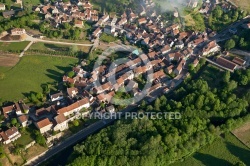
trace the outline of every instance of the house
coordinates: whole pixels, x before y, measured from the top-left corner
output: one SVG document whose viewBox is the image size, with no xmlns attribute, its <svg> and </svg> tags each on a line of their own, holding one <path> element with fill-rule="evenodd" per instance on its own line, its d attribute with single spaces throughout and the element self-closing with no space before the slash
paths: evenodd
<svg viewBox="0 0 250 166">
<path fill-rule="evenodd" d="M 86 1 L 82 6 L 83 6 L 84 10 L 89 9 L 93 8 L 92 7 L 92 5 L 88 2 L 90 1 Z"/>
<path fill-rule="evenodd" d="M 63 115 L 65 114 L 61 114 L 57 115 L 56 117 L 54 117 L 55 122 L 56 120 L 56 124 L 53 129 L 55 131 L 63 131 L 67 129 L 68 129 L 68 123 L 67 118 Z"/>
<path fill-rule="evenodd" d="M 39 6 L 35 6 L 31 9 L 36 12 L 40 12 L 41 10 Z"/>
<path fill-rule="evenodd" d="M 211 41 L 204 47 L 203 48 L 201 52 L 203 56 L 205 56 L 211 53 L 218 51 L 220 48 L 216 43 L 215 41 Z"/>
<path fill-rule="evenodd" d="M 61 92 L 51 95 L 50 96 L 51 101 L 54 102 L 52 101 L 57 101 L 63 99 L 63 94 L 64 93 Z"/>
<path fill-rule="evenodd" d="M 179 17 L 179 13 L 176 11 L 174 11 L 173 15 L 175 16 L 173 17 L 177 17 L 175 18 Z"/>
<path fill-rule="evenodd" d="M 106 25 L 104 28 L 104 32 L 110 35 L 114 33 L 115 31 L 115 27 L 110 25 Z"/>
<path fill-rule="evenodd" d="M 250 23 L 246 23 L 248 24 L 243 24 L 242 27 L 246 29 L 250 29 Z"/>
<path fill-rule="evenodd" d="M 147 80 L 152 81 L 156 80 L 154 79 L 159 79 L 165 76 L 165 72 L 164 74 L 163 70 L 159 70 L 159 71 L 152 73 L 149 74 Z"/>
<path fill-rule="evenodd" d="M 25 127 L 31 124 L 32 122 L 28 120 L 29 116 L 27 115 L 22 115 L 17 118 L 19 123 L 20 123 L 22 127 Z"/>
<path fill-rule="evenodd" d="M 82 28 L 84 25 L 82 20 L 75 20 L 74 23 L 74 27 L 77 27 Z"/>
<path fill-rule="evenodd" d="M 22 0 L 15 0 L 15 3 L 18 4 L 22 4 Z"/>
<path fill-rule="evenodd" d="M 115 26 L 115 25 L 117 21 L 117 18 L 118 17 L 114 16 L 110 24 L 112 25 L 110 26 Z"/>
<path fill-rule="evenodd" d="M 170 53 L 166 55 L 166 59 L 170 62 L 170 61 L 174 60 L 175 54 L 176 53 Z"/>
<path fill-rule="evenodd" d="M 10 11 L 6 11 L 2 12 L 4 18 L 8 18 L 15 15 L 15 10 L 8 10 Z"/>
<path fill-rule="evenodd" d="M 178 75 L 180 74 L 182 70 L 184 65 L 185 65 L 185 61 L 183 58 L 182 60 L 178 65 L 176 69 L 174 71 L 175 74 Z"/>
<path fill-rule="evenodd" d="M 204 6 L 198 11 L 203 14 L 207 14 L 209 10 L 209 6 L 207 5 L 205 6 Z"/>
<path fill-rule="evenodd" d="M 6 8 L 5 9 L 5 4 L 0 4 L 0 10 L 5 10 Z"/>
<path fill-rule="evenodd" d="M 135 74 L 135 77 L 137 77 L 141 74 L 145 73 L 151 68 L 153 67 L 151 65 L 149 69 L 149 66 L 138 66 L 140 67 L 136 68 L 133 70 Z"/>
<path fill-rule="evenodd" d="M 185 58 L 189 58 L 193 53 L 193 49 L 189 48 L 187 48 L 183 50 L 182 53 L 183 54 Z"/>
<path fill-rule="evenodd" d="M 198 65 L 199 61 L 199 59 L 197 57 L 193 62 L 194 67 L 196 67 Z"/>
<path fill-rule="evenodd" d="M 42 108 L 36 110 L 35 113 L 36 117 L 39 118 L 44 117 L 50 114 L 55 114 L 56 113 L 55 106 L 53 105 L 51 106 L 50 106 L 46 108 L 42 107 Z"/>
<path fill-rule="evenodd" d="M 101 18 L 102 20 L 102 24 L 108 21 L 110 17 L 108 16 L 110 15 L 105 15 Z"/>
<path fill-rule="evenodd" d="M 94 38 L 95 37 L 99 37 L 99 36 L 102 32 L 102 30 L 99 26 L 93 33 Z"/>
<path fill-rule="evenodd" d="M 3 143 L 4 144 L 8 144 L 16 140 L 20 137 L 21 137 L 21 135 L 16 127 L 13 127 L 11 128 L 6 131 L 4 131 L 0 132 L 0 139 Z"/>
<path fill-rule="evenodd" d="M 53 125 L 48 118 L 44 118 L 46 119 L 43 119 L 37 122 L 35 122 L 35 126 L 39 129 L 40 133 L 42 133 L 42 134 L 51 130 Z"/>
<path fill-rule="evenodd" d="M 43 6 L 41 9 L 41 13 L 43 14 L 47 14 L 48 10 L 49 8 L 50 10 L 50 6 Z"/>
<path fill-rule="evenodd" d="M 52 18 L 52 14 L 48 12 L 49 13 L 46 13 L 44 17 L 46 18 L 44 19 L 47 19 Z M 55 26 L 53 27 L 58 27 L 56 26 Z M 55 21 L 54 23 L 56 23 Z"/>
<path fill-rule="evenodd" d="M 169 66 L 165 69 L 166 73 L 171 74 L 173 71 L 174 65 L 171 65 Z"/>
<path fill-rule="evenodd" d="M 26 33 L 25 29 L 19 28 L 15 28 L 11 30 L 11 34 L 12 36 L 25 34 Z"/>
<path fill-rule="evenodd" d="M 184 43 L 180 40 L 179 40 L 175 43 L 175 47 L 181 49 L 185 48 L 184 47 Z"/>
<path fill-rule="evenodd" d="M 143 18 L 141 18 L 137 20 L 139 25 L 144 24 L 148 23 L 147 22 L 147 20 L 144 16 Z"/>
<path fill-rule="evenodd" d="M 148 94 L 149 94 L 162 87 L 160 83 L 159 83 L 157 84 L 156 84 L 148 89 Z"/>
<path fill-rule="evenodd" d="M 169 45 L 165 45 L 161 50 L 162 55 L 164 55 L 171 51 L 171 49 Z"/>
<path fill-rule="evenodd" d="M 119 26 L 123 25 L 127 23 L 127 18 L 123 18 L 118 22 L 118 26 Z"/>
<path fill-rule="evenodd" d="M 67 88 L 67 92 L 68 96 L 72 98 L 76 96 L 78 93 L 78 89 L 74 87 L 70 87 L 72 88 Z"/>
<path fill-rule="evenodd" d="M 89 108 L 90 106 L 89 98 L 86 98 L 86 97 L 66 107 L 64 107 L 58 110 L 57 111 L 58 114 L 64 114 L 62 115 L 67 116 L 78 112 L 82 109 L 85 108 Z"/>
<path fill-rule="evenodd" d="M 109 105 L 111 106 L 106 107 L 106 111 L 112 113 L 116 112 L 115 111 L 115 107 L 113 105 Z"/>
<path fill-rule="evenodd" d="M 233 71 L 236 69 L 237 65 L 237 64 L 234 63 L 220 56 L 220 58 L 219 56 L 216 60 L 216 64 L 217 63 L 220 65 Z"/>
<path fill-rule="evenodd" d="M 9 115 L 13 113 L 14 112 L 14 108 L 13 105 L 8 106 L 2 107 L 4 117 L 7 118 L 9 118 Z"/>
<path fill-rule="evenodd" d="M 233 57 L 235 58 L 231 61 L 241 66 L 245 65 L 246 61 L 238 57 Z"/>
<path fill-rule="evenodd" d="M 52 14 L 58 14 L 59 12 L 60 11 L 56 8 L 58 7 L 53 7 L 52 12 Z"/>
<path fill-rule="evenodd" d="M 15 111 L 17 115 L 22 115 L 23 113 L 18 102 L 14 102 L 16 103 L 13 105 Z"/>
<path fill-rule="evenodd" d="M 188 47 L 192 47 L 193 48 L 201 46 L 204 42 L 204 39 L 202 38 L 198 38 L 188 43 Z"/>
<path fill-rule="evenodd" d="M 156 52 L 154 51 L 152 51 L 147 54 L 150 60 L 151 59 L 155 59 L 156 55 Z"/>
</svg>

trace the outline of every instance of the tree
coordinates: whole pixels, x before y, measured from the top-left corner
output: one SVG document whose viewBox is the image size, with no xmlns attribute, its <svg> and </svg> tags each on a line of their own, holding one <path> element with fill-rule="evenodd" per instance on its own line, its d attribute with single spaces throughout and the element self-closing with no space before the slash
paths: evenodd
<svg viewBox="0 0 250 166">
<path fill-rule="evenodd" d="M 219 18 L 222 16 L 223 12 L 222 8 L 220 6 L 216 6 L 216 7 L 213 11 L 212 13 L 214 17 Z"/>
<path fill-rule="evenodd" d="M 78 120 L 74 120 L 73 123 L 73 125 L 77 127 L 78 125 L 79 127 L 79 121 Z"/>
<path fill-rule="evenodd" d="M 228 83 L 230 80 L 230 73 L 231 72 L 228 71 L 224 72 L 223 76 L 222 80 L 223 78 L 223 82 Z"/>
<path fill-rule="evenodd" d="M 160 111 L 160 108 L 161 102 L 159 98 L 156 98 L 156 99 L 154 103 L 154 108 L 155 110 Z"/>
<path fill-rule="evenodd" d="M 226 50 L 230 50 L 235 47 L 235 41 L 232 39 L 228 39 L 230 40 L 227 40 L 224 46 Z"/>
<path fill-rule="evenodd" d="M 67 73 L 67 76 L 71 78 L 73 78 L 75 74 L 73 71 L 71 71 Z"/>
<path fill-rule="evenodd" d="M 30 101 L 34 103 L 38 103 L 39 102 L 36 96 L 36 93 L 35 92 L 31 92 L 29 98 Z"/>
<path fill-rule="evenodd" d="M 35 139 L 36 143 L 37 143 L 42 146 L 45 146 L 46 144 L 46 140 L 43 136 L 39 131 L 35 130 L 34 132 L 35 136 Z"/>
<path fill-rule="evenodd" d="M 201 66 L 205 65 L 206 61 L 206 59 L 205 58 L 201 58 L 199 62 Z"/>
<path fill-rule="evenodd" d="M 17 119 L 16 118 L 12 118 L 11 121 L 11 123 L 14 127 L 17 123 Z"/>
<path fill-rule="evenodd" d="M 248 83 L 248 77 L 244 75 L 242 75 L 240 79 L 240 84 L 243 85 L 247 85 Z"/>
<path fill-rule="evenodd" d="M 194 64 L 190 64 L 188 65 L 189 71 L 193 71 L 195 67 L 194 68 Z"/>
<path fill-rule="evenodd" d="M 74 45 L 70 47 L 69 51 L 74 54 L 78 52 L 78 47 L 75 45 Z"/>
</svg>

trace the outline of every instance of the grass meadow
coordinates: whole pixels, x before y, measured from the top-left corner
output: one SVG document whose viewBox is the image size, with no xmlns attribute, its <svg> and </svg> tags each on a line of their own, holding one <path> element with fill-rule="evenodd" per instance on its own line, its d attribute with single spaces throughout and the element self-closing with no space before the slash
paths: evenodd
<svg viewBox="0 0 250 166">
<path fill-rule="evenodd" d="M 208 145 L 202 148 L 197 152 L 195 152 L 192 156 L 188 157 L 182 162 L 177 162 L 171 165 L 172 166 L 176 166 L 189 165 L 195 166 L 216 165 L 233 165 L 241 161 L 245 163 L 246 165 L 250 165 L 250 159 L 249 161 L 250 152 L 249 148 L 248 148 L 238 140 L 235 136 L 230 133 L 226 134 L 222 137 L 218 138 L 210 145 Z"/>
<path fill-rule="evenodd" d="M 0 42 L 0 50 L 5 51 L 10 51 L 8 50 L 13 51 L 23 51 L 25 47 L 29 44 L 29 41 L 24 41 L 22 42 Z"/>
<path fill-rule="evenodd" d="M 21 58 L 17 65 L 12 68 L 0 67 L 0 71 L 4 74 L 4 78 L 0 80 L 0 97 L 4 103 L 4 101 L 10 101 L 17 100 L 25 98 L 26 94 L 32 91 L 38 92 L 42 92 L 41 84 L 49 82 L 61 82 L 63 74 L 68 71 L 71 70 L 72 66 L 78 62 L 78 59 L 75 58 L 65 57 L 45 56 L 33 55 L 25 56 Z"/>
</svg>

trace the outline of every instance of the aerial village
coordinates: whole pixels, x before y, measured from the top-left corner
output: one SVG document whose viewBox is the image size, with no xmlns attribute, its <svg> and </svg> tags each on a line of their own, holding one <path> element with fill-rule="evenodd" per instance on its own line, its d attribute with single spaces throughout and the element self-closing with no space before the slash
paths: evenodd
<svg viewBox="0 0 250 166">
<path fill-rule="evenodd" d="M 147 90 L 147 95 L 149 96 L 159 89 L 161 89 L 160 95 L 167 93 L 185 78 L 189 74 L 188 67 L 191 63 L 195 68 L 198 64 L 200 59 L 209 55 L 220 52 L 220 47 L 213 38 L 216 32 L 209 30 L 205 32 L 183 31 L 182 24 L 175 24 L 165 27 L 160 14 L 156 13 L 154 9 L 154 2 L 151 0 L 143 0 L 140 12 L 135 12 L 128 8 L 121 16 L 111 16 L 106 13 L 102 14 L 98 11 L 93 9 L 92 3 L 79 1 L 74 4 L 61 2 L 56 2 L 52 5 L 50 4 L 33 7 L 35 11 L 43 13 L 46 19 L 50 21 L 52 26 L 56 27 L 63 22 L 69 22 L 73 21 L 75 25 L 79 27 L 83 26 L 83 20 L 95 22 L 94 27 L 95 27 L 90 40 L 97 40 L 102 33 L 106 33 L 113 36 L 125 35 L 128 42 L 132 45 L 139 42 L 147 50 L 140 55 L 135 52 L 128 53 L 126 63 L 117 66 L 112 71 L 110 68 L 111 62 L 99 66 L 91 71 L 85 71 L 80 64 L 72 68 L 74 75 L 72 78 L 66 75 L 62 79 L 63 82 L 74 86 L 67 88 L 66 92 L 59 92 L 54 94 L 50 94 L 48 98 L 49 106 L 39 108 L 27 105 L 21 100 L 10 105 L 3 106 L 2 111 L 6 121 L 2 123 L 6 123 L 13 118 L 17 118 L 22 127 L 26 127 L 32 124 L 48 139 L 52 136 L 51 131 L 58 131 L 60 132 L 68 129 L 68 123 L 76 119 L 79 114 L 87 115 L 93 111 L 105 113 L 119 111 L 112 101 L 117 91 L 128 84 L 132 88 L 127 92 L 132 97 L 140 96 L 142 92 L 138 84 L 138 76 L 147 80 L 147 71 L 152 70 L 149 81 L 152 82 L 152 86 Z M 244 66 L 247 62 L 237 56 L 231 61 L 226 58 L 226 53 L 223 53 L 212 62 L 221 66 L 227 70 L 233 71 Z M 0 140 L 5 144 L 12 142 L 22 136 L 16 127 L 12 127 L 7 130 L 0 133 Z M 200 12 L 206 14 L 211 10 L 211 2 L 207 1 L 203 3 Z M 197 0 L 190 0 L 185 4 L 194 8 L 197 7 Z M 115 74 L 116 81 L 111 82 L 108 78 Z M 178 12 L 174 12 L 175 17 L 178 17 Z M 98 86 L 96 82 L 102 83 Z M 84 10 L 79 10 L 80 6 Z M 173 78 L 168 77 L 172 74 Z M 148 63 L 144 63 L 146 59 Z"/>
</svg>

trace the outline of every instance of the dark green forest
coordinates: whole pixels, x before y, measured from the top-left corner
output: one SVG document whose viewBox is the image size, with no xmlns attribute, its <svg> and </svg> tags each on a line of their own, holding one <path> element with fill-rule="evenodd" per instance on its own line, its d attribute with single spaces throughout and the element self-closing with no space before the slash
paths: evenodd
<svg viewBox="0 0 250 166">
<path fill-rule="evenodd" d="M 146 118 L 140 119 L 119 120 L 115 124 L 104 129 L 98 133 L 87 138 L 87 140 L 75 146 L 74 151 L 69 160 L 70 165 L 74 166 L 81 165 L 91 166 L 98 165 L 144 165 L 149 166 L 162 165 L 167 165 L 193 153 L 205 145 L 210 144 L 223 133 L 228 132 L 250 119 L 248 108 L 250 100 L 250 93 L 249 88 L 250 70 L 240 70 L 232 74 L 228 72 L 224 72 L 210 66 L 205 66 L 196 74 L 191 78 L 184 81 L 180 88 L 171 93 L 166 96 L 162 96 L 156 100 L 152 105 L 147 105 L 145 101 L 141 105 L 138 111 L 160 112 L 180 112 L 183 117 L 179 120 L 172 120 L 168 119 L 154 120 Z"/>
</svg>

